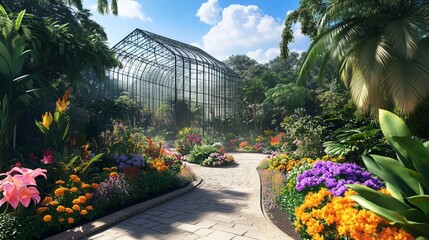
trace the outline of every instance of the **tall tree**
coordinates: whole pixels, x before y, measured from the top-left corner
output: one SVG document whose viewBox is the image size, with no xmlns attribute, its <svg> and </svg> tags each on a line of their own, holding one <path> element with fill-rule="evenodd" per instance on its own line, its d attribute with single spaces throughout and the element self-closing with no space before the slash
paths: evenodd
<svg viewBox="0 0 429 240">
<path fill-rule="evenodd" d="M 315 13 L 321 12 L 320 18 L 317 14 L 313 19 L 318 20 L 318 28 L 300 69 L 299 77 L 301 81 L 307 77 L 313 66 L 321 56 L 323 60 L 320 75 L 331 60 L 337 63 L 336 71 L 346 86 L 350 87 L 352 97 L 359 108 L 365 110 L 372 110 L 382 108 L 396 107 L 405 113 L 411 113 L 429 94 L 429 24 L 429 0 L 399 0 L 381 1 L 363 0 L 359 1 L 347 0 L 340 0 L 320 1 L 313 0 L 300 2 L 305 3 L 311 2 L 313 7 L 320 3 L 321 8 L 314 10 Z"/>
</svg>

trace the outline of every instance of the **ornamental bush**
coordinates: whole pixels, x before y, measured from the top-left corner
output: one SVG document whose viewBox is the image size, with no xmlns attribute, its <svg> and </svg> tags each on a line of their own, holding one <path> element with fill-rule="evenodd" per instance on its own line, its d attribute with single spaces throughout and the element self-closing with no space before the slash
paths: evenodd
<svg viewBox="0 0 429 240">
<path fill-rule="evenodd" d="M 202 166 L 214 167 L 219 166 L 225 166 L 235 164 L 234 159 L 232 155 L 225 153 L 223 154 L 216 152 L 212 153 L 211 153 L 208 158 L 201 163 Z"/>
<path fill-rule="evenodd" d="M 188 156 L 187 161 L 191 163 L 193 163 L 200 164 L 210 156 L 210 154 L 215 153 L 220 153 L 220 151 L 215 147 L 207 145 L 202 146 L 196 145 L 195 145 L 193 149 Z"/>
</svg>

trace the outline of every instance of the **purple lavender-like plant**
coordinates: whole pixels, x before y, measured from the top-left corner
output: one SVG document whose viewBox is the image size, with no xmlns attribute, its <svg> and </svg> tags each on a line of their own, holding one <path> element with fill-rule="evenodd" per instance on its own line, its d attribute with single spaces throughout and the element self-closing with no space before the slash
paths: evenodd
<svg viewBox="0 0 429 240">
<path fill-rule="evenodd" d="M 129 155 L 122 154 L 118 155 L 113 155 L 114 159 L 115 158 L 119 168 L 121 169 L 124 167 L 134 166 L 143 167 L 145 166 L 145 160 L 141 154 L 131 154 Z"/>
<path fill-rule="evenodd" d="M 334 196 L 344 196 L 344 194 L 347 190 L 346 184 L 363 184 L 373 189 L 378 190 L 385 185 L 377 178 L 372 176 L 370 172 L 364 171 L 357 165 L 353 163 L 336 163 L 328 161 L 327 162 L 319 161 L 314 164 L 312 169 L 304 172 L 297 177 L 297 183 L 295 187 L 297 191 L 302 191 L 306 188 L 316 187 L 320 186 L 328 188 Z"/>
</svg>

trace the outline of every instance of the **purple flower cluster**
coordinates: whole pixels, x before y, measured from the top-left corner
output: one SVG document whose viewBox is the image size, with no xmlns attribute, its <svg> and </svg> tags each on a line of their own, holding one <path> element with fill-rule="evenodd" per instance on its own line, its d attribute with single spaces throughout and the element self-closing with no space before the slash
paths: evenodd
<svg viewBox="0 0 429 240">
<path fill-rule="evenodd" d="M 254 149 L 258 151 L 262 151 L 264 149 L 265 145 L 264 143 L 258 142 L 259 143 L 255 143 L 253 146 Z"/>
<path fill-rule="evenodd" d="M 200 144 L 202 140 L 202 139 L 199 135 L 195 133 L 192 133 L 187 136 L 187 143 L 193 145 Z"/>
<path fill-rule="evenodd" d="M 314 164 L 312 169 L 304 172 L 297 177 L 297 183 L 295 187 L 297 191 L 302 191 L 306 188 L 321 186 L 328 188 L 334 196 L 344 196 L 344 194 L 347 190 L 346 184 L 362 184 L 376 190 L 385 185 L 376 177 L 372 177 L 370 172 L 364 171 L 357 165 L 353 163 L 336 163 L 328 161 L 327 162 L 319 161 Z"/>
<path fill-rule="evenodd" d="M 124 167 L 134 166 L 143 167 L 145 166 L 145 160 L 141 154 L 131 154 L 129 155 L 122 154 L 118 155 L 113 155 L 114 159 L 115 158 L 119 168 L 121 169 Z"/>
</svg>

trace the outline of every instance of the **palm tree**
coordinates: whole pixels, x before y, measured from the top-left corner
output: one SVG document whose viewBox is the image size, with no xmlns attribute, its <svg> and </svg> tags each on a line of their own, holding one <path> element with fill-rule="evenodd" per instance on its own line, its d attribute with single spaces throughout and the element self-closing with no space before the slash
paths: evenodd
<svg viewBox="0 0 429 240">
<path fill-rule="evenodd" d="M 102 14 L 106 14 L 110 12 L 108 11 L 112 11 L 113 14 L 116 15 L 118 14 L 117 1 L 118 0 L 111 0 L 110 5 L 110 9 L 108 0 L 97 0 L 97 11 Z M 84 9 L 83 8 L 82 0 L 61 0 L 64 2 L 70 5 L 74 6 L 80 10 Z"/>
<path fill-rule="evenodd" d="M 337 65 L 336 72 L 350 90 L 356 105 L 363 110 L 374 110 L 380 108 L 396 107 L 404 113 L 410 113 L 423 101 L 429 96 L 429 0 L 358 0 L 330 0 L 321 16 L 318 25 L 318 31 L 312 42 L 300 68 L 299 77 L 300 83 L 307 78 L 320 57 L 323 59 L 321 70 L 318 76 L 323 76 L 324 70 L 333 59 Z"/>
</svg>

